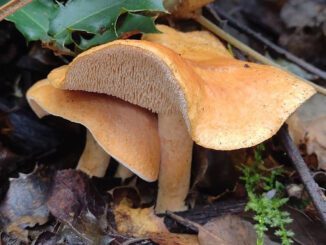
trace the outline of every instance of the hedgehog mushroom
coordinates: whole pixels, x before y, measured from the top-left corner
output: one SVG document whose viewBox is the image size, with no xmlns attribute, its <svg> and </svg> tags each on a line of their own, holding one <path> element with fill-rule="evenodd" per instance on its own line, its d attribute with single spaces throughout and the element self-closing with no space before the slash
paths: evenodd
<svg viewBox="0 0 326 245">
<path fill-rule="evenodd" d="M 27 93 L 27 99 L 30 105 L 36 114 L 41 117 L 51 114 L 84 125 L 88 130 L 86 146 L 82 156 L 79 162 L 79 169 L 91 175 L 99 176 L 103 176 L 107 168 L 110 155 L 126 167 L 143 179 L 147 181 L 156 181 L 159 169 L 160 153 L 159 139 L 157 132 L 157 120 L 155 115 L 141 108 L 116 98 L 107 95 L 90 93 L 79 91 L 67 91 L 54 88 L 47 79 L 38 82 L 29 89 Z"/>
<path fill-rule="evenodd" d="M 104 176 L 109 165 L 109 164 L 111 157 L 108 153 L 104 151 L 102 147 L 98 144 L 96 140 L 92 135 L 89 130 L 87 130 L 86 137 L 86 141 L 84 149 L 77 166 L 76 169 L 80 170 L 90 176 L 103 177 L 105 177 Z"/>
<path fill-rule="evenodd" d="M 173 52 L 173 45 L 169 48 L 168 41 L 162 44 L 141 40 L 124 40 L 116 41 L 93 48 L 76 57 L 69 65 L 64 78 L 53 81 L 54 86 L 62 89 L 77 90 L 84 90 L 111 95 L 150 110 L 158 114 L 159 133 L 161 145 L 161 159 L 158 196 L 156 207 L 156 212 L 164 212 L 165 210 L 178 211 L 185 209 L 184 200 L 187 194 L 189 185 L 192 149 L 192 140 L 203 147 L 219 150 L 230 150 L 253 146 L 273 136 L 286 119 L 295 109 L 315 92 L 313 88 L 285 72 L 273 67 L 235 60 L 225 51 L 214 50 L 213 45 L 206 42 L 220 42 L 211 36 L 208 41 L 198 36 L 204 33 L 195 34 L 193 39 L 191 33 L 184 37 L 182 32 L 179 44 Z M 52 71 L 49 77 L 54 76 L 61 69 Z M 181 50 L 184 45 L 192 49 L 186 50 Z M 170 33 L 162 33 L 167 36 L 168 40 Z M 188 41 L 193 44 L 187 46 Z M 208 49 L 205 54 L 200 53 Z M 191 51 L 199 53 L 194 55 Z"/>
</svg>

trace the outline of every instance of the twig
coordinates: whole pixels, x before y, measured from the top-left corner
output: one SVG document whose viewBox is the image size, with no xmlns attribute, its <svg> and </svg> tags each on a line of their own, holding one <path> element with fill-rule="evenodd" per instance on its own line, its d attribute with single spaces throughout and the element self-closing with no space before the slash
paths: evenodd
<svg viewBox="0 0 326 245">
<path fill-rule="evenodd" d="M 219 16 L 228 21 L 226 22 L 230 24 L 230 26 L 231 26 L 243 32 L 252 37 L 256 40 L 262 43 L 270 49 L 279 54 L 284 56 L 285 57 L 290 61 L 301 67 L 307 71 L 325 80 L 326 80 L 326 72 L 312 65 L 300 58 L 294 55 L 286 50 L 275 44 L 266 38 L 256 32 L 250 28 L 238 22 L 233 18 L 216 7 L 209 4 L 206 8 L 216 19 L 220 19 Z"/>
<path fill-rule="evenodd" d="M 322 197 L 323 194 L 319 188 L 319 187 L 313 178 L 306 164 L 301 156 L 299 151 L 294 143 L 291 138 L 285 125 L 279 130 L 279 137 L 281 141 L 284 146 L 285 150 L 293 163 L 302 180 L 302 181 L 312 200 L 316 208 L 320 215 L 321 219 L 326 227 L 326 201 Z"/>
<path fill-rule="evenodd" d="M 217 217 L 228 214 L 234 214 L 243 212 L 246 204 L 248 200 L 242 199 L 244 200 L 239 200 L 221 201 L 208 205 L 198 206 L 188 211 L 178 212 L 177 214 L 185 218 L 192 220 L 197 223 L 201 224 L 205 224 L 206 223 L 210 220 Z"/>
<path fill-rule="evenodd" d="M 145 241 L 149 241 L 149 239 L 147 238 L 132 238 L 122 243 L 122 245 L 130 245 L 136 243 L 137 243 Z"/>
<path fill-rule="evenodd" d="M 217 235 L 208 230 L 204 227 L 196 223 L 186 219 L 167 210 L 166 215 L 173 219 L 179 223 L 192 230 L 199 233 L 200 232 L 206 233 L 208 236 L 209 237 L 213 238 L 216 244 L 225 245 L 227 244 L 226 241 Z"/>
<path fill-rule="evenodd" d="M 4 5 L 0 7 L 0 21 L 1 21 L 21 8 L 28 4 L 32 2 L 32 0 L 11 0 L 11 1 Z"/>
<path fill-rule="evenodd" d="M 201 15 L 196 15 L 192 18 L 204 27 L 213 33 L 226 41 L 235 47 L 239 49 L 248 55 L 261 63 L 271 65 L 279 68 L 293 75 L 315 88 L 317 92 L 321 94 L 326 95 L 326 89 L 320 86 L 302 78 L 286 70 L 274 62 L 267 58 L 235 38 L 229 34 Z"/>
<path fill-rule="evenodd" d="M 184 218 L 169 211 L 167 211 L 166 214 L 167 216 L 176 221 L 180 224 L 193 231 L 197 233 L 199 232 L 199 225 L 197 224 L 196 223 Z"/>
</svg>

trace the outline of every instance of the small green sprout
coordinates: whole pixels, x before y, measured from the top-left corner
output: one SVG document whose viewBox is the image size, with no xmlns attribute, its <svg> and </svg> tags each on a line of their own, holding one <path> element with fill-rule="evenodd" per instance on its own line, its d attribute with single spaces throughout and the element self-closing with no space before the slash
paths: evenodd
<svg viewBox="0 0 326 245">
<path fill-rule="evenodd" d="M 283 184 L 276 179 L 283 174 L 283 168 L 277 168 L 270 170 L 263 167 L 264 163 L 262 154 L 265 149 L 263 145 L 259 145 L 254 152 L 254 162 L 252 166 L 248 166 L 242 165 L 241 169 L 243 174 L 241 178 L 244 181 L 249 200 L 244 211 L 251 211 L 255 212 L 254 219 L 256 221 L 255 228 L 257 235 L 257 245 L 262 245 L 264 242 L 264 233 L 270 228 L 275 229 L 275 235 L 281 238 L 282 245 L 289 245 L 293 243 L 292 238 L 295 234 L 293 232 L 286 229 L 286 225 L 292 222 L 289 213 L 281 210 L 282 206 L 287 203 L 288 199 L 283 197 L 284 189 Z"/>
</svg>

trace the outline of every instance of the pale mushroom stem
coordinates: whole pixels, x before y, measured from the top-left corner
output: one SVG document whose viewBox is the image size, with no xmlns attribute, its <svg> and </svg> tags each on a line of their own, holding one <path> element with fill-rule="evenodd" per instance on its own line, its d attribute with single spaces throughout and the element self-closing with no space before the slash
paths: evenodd
<svg viewBox="0 0 326 245">
<path fill-rule="evenodd" d="M 121 181 L 124 182 L 125 182 L 126 179 L 132 176 L 133 176 L 134 173 L 126 167 L 124 165 L 120 164 L 119 164 L 114 177 L 119 178 L 121 178 Z"/>
<path fill-rule="evenodd" d="M 158 114 L 158 123 L 161 147 L 161 162 L 159 176 L 159 185 L 157 201 L 155 209 L 157 213 L 162 213 L 167 210 L 172 211 L 179 211 L 186 210 L 185 199 L 189 189 L 191 168 L 192 150 L 193 142 L 189 134 L 183 118 L 179 112 L 174 115 L 166 115 Z"/>
<path fill-rule="evenodd" d="M 110 157 L 110 155 L 103 150 L 103 149 L 96 141 L 93 137 L 91 133 L 87 130 L 86 141 L 85 147 L 83 152 L 79 160 L 78 164 L 77 169 L 82 171 L 89 175 L 90 176 L 102 177 L 104 176 L 109 165 Z"/>
</svg>

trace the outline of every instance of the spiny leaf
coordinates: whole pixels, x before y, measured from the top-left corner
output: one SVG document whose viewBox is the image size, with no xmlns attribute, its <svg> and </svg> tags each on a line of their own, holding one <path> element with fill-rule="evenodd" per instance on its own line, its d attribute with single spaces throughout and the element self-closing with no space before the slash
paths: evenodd
<svg viewBox="0 0 326 245">
<path fill-rule="evenodd" d="M 127 13 L 120 26 L 117 27 L 115 32 L 112 28 L 106 31 L 102 34 L 97 34 L 92 38 L 88 40 L 81 38 L 80 44 L 77 45 L 80 50 L 85 50 L 91 47 L 114 40 L 120 37 L 124 37 L 126 38 L 130 35 L 136 33 L 156 33 L 158 32 L 155 26 L 154 21 L 152 17 L 133 13 Z"/>
<path fill-rule="evenodd" d="M 131 32 L 136 31 L 140 33 L 157 33 L 159 32 L 156 28 L 152 17 L 146 16 L 141 15 L 132 13 L 128 13 L 125 19 L 122 24 L 118 29 L 117 27 L 117 32 L 119 37 L 124 34 L 127 33 Z"/>
<path fill-rule="evenodd" d="M 122 0 L 118 1 L 114 0 L 98 0 L 94 1 L 82 0 L 68 1 L 65 5 L 60 4 L 58 14 L 52 22 L 50 26 L 50 35 L 57 41 L 59 45 L 63 47 L 66 45 L 73 43 L 72 34 L 73 31 L 84 31 L 88 33 L 95 34 L 101 33 L 104 30 L 115 30 L 115 26 L 120 15 L 126 12 L 153 11 L 165 11 L 161 0 Z"/>
<path fill-rule="evenodd" d="M 51 1 L 43 0 L 34 0 L 34 1 L 17 11 L 13 14 L 7 17 L 7 20 L 11 21 L 15 23 L 17 29 L 23 34 L 27 41 L 42 40 L 49 40 L 50 38 L 48 35 L 49 26 L 51 17 L 56 14 L 57 9 L 57 5 Z"/>
<path fill-rule="evenodd" d="M 10 1 L 8 0 L 0 0 L 0 6 L 1 6 L 7 3 L 8 2 Z"/>
<path fill-rule="evenodd" d="M 53 49 L 57 53 L 73 55 L 90 47 L 120 38 L 125 38 L 135 33 L 150 33 L 157 32 L 154 23 L 154 17 L 160 12 L 165 12 L 163 5 L 162 0 L 96 0 L 92 1 L 84 0 L 70 0 L 65 4 L 49 0 L 35 0 L 6 19 L 14 22 L 17 28 L 25 37 L 27 41 L 41 40 L 46 47 Z M 92 37 L 86 40 L 82 34 L 90 35 Z"/>
</svg>

